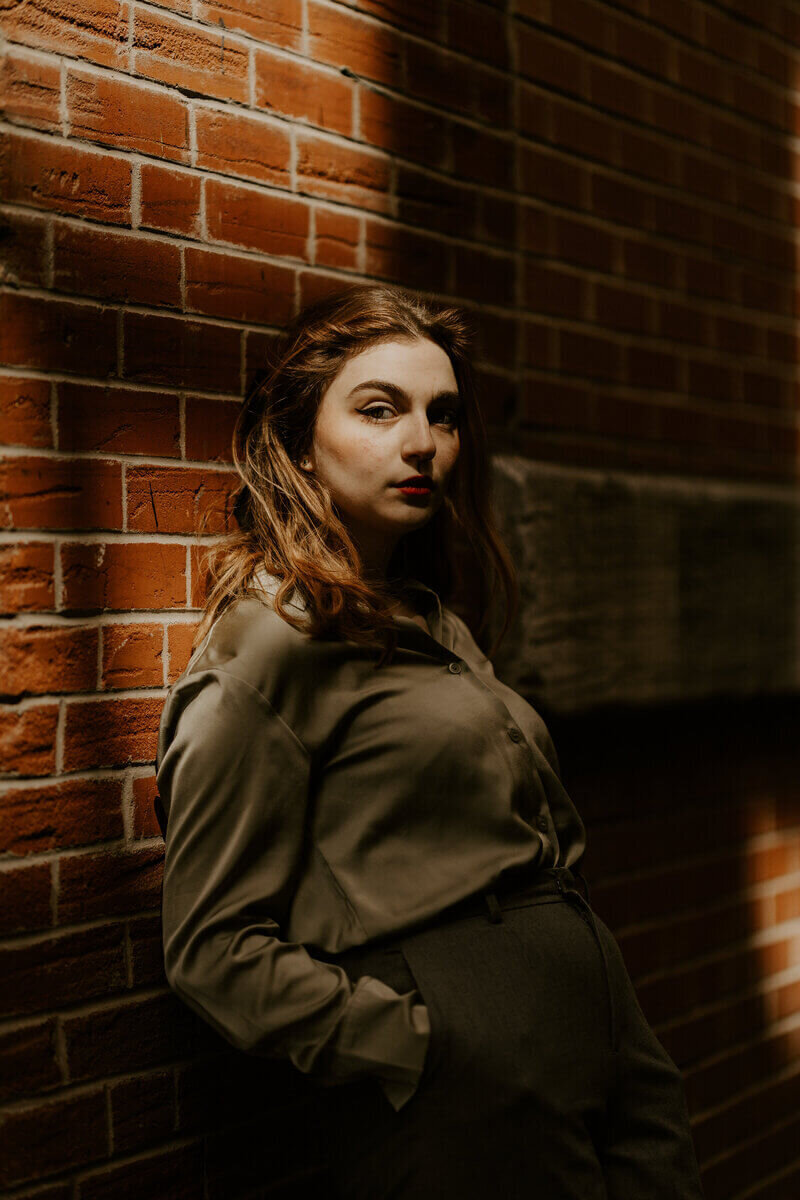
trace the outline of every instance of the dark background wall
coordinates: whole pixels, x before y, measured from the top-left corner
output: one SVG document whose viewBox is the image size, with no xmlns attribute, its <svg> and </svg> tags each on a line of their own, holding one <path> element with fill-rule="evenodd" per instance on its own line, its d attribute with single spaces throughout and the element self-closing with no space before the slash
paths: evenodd
<svg viewBox="0 0 800 1200">
<path fill-rule="evenodd" d="M 238 400 L 276 328 L 308 299 L 357 277 L 389 279 L 458 301 L 476 315 L 483 406 L 500 477 L 547 481 L 552 516 L 519 541 L 525 605 L 505 669 L 522 659 L 527 693 L 549 718 L 568 786 L 590 829 L 586 866 L 596 908 L 617 933 L 648 1017 L 683 1070 L 709 1199 L 776 1200 L 799 1193 L 800 839 L 797 732 L 796 72 L 800 61 L 800 7 L 775 0 L 629 0 L 499 0 L 223 1 L 29 0 L 0 8 L 2 291 L 0 298 L 0 606 L 2 793 L 0 804 L 0 1062 L 0 1190 L 21 1200 L 300 1195 L 308 1094 L 292 1071 L 234 1054 L 182 1007 L 165 986 L 158 937 L 162 844 L 152 812 L 156 734 L 165 690 L 184 668 L 197 612 L 198 517 L 210 508 L 212 537 L 230 520 L 230 435 Z M 633 490 L 657 496 L 665 479 L 682 485 L 695 507 L 668 548 L 660 522 L 633 523 Z M 629 608 L 607 602 L 610 575 L 624 596 L 646 597 L 653 636 L 626 639 Z M 584 472 L 618 473 L 612 502 L 571 503 Z M 511 538 L 517 492 L 506 483 L 498 492 Z M 610 615 L 615 645 L 638 647 L 633 658 L 609 661 Z M 309 1163 L 308 1195 L 320 1188 Z"/>
</svg>

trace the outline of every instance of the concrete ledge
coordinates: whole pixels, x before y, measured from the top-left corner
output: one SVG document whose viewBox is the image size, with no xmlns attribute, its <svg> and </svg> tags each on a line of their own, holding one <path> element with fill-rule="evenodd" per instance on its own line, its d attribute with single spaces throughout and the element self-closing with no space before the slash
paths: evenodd
<svg viewBox="0 0 800 1200">
<path fill-rule="evenodd" d="M 607 703 L 644 703 L 793 691 L 800 688 L 800 490 L 790 487 L 716 482 L 562 467 L 512 456 L 493 458 L 494 497 L 500 522 L 519 573 L 522 607 L 494 661 L 498 677 L 530 699 L 555 712 L 569 713 Z"/>
</svg>

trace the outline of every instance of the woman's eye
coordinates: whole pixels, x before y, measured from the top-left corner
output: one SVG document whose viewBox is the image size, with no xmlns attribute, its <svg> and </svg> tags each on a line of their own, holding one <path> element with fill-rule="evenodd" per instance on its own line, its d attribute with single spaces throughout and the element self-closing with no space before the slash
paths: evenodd
<svg viewBox="0 0 800 1200">
<path fill-rule="evenodd" d="M 371 408 L 359 411 L 366 419 L 380 423 L 383 423 L 382 418 L 374 414 L 386 411 L 391 414 L 393 410 L 388 405 L 376 405 Z M 457 425 L 457 412 L 453 409 L 440 410 L 434 419 L 441 420 L 443 416 L 449 415 L 451 419 L 449 424 L 453 426 Z"/>
<path fill-rule="evenodd" d="M 382 411 L 387 411 L 391 413 L 393 411 L 386 405 L 377 405 L 370 409 L 360 410 L 363 416 L 364 416 L 369 420 L 376 421 L 380 423 L 381 419 L 373 414 Z"/>
</svg>

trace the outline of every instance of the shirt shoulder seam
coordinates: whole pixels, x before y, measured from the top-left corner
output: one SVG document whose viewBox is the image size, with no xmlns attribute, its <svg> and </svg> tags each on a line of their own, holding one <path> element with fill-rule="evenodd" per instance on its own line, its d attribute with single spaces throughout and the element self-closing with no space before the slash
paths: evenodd
<svg viewBox="0 0 800 1200">
<path fill-rule="evenodd" d="M 311 755 L 309 750 L 295 731 L 274 707 L 262 691 L 237 674 L 220 667 L 210 667 L 205 669 L 208 673 L 223 676 L 241 685 L 248 693 L 255 697 L 271 716 L 275 718 L 310 762 Z"/>
</svg>

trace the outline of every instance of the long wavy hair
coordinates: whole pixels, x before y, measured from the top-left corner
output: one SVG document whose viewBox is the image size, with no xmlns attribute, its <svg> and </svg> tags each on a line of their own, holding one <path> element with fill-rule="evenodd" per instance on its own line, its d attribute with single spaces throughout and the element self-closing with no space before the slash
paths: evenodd
<svg viewBox="0 0 800 1200">
<path fill-rule="evenodd" d="M 232 436 L 233 463 L 241 481 L 233 511 L 237 527 L 207 549 L 201 569 L 202 616 L 191 643 L 194 650 L 223 611 L 246 592 L 255 572 L 261 567 L 281 580 L 272 601 L 281 618 L 314 638 L 337 637 L 384 648 L 377 666 L 391 659 L 398 632 L 391 608 L 403 594 L 403 580 L 414 578 L 426 584 L 463 619 L 464 560 L 469 561 L 470 593 L 478 598 L 483 616 L 475 635 L 482 633 L 499 580 L 504 592 L 505 621 L 490 653 L 491 658 L 504 637 L 520 602 L 513 562 L 495 523 L 490 496 L 490 468 L 486 438 L 469 351 L 473 332 L 461 309 L 435 303 L 393 285 L 358 284 L 309 305 L 287 325 L 241 407 Z M 450 359 L 462 401 L 459 418 L 460 451 L 443 502 L 427 524 L 401 537 L 388 564 L 385 581 L 365 579 L 361 557 L 324 483 L 297 465 L 311 451 L 315 419 L 323 394 L 349 359 L 382 341 L 427 338 L 442 348 Z M 300 616 L 283 606 L 296 590 L 307 608 Z"/>
</svg>

